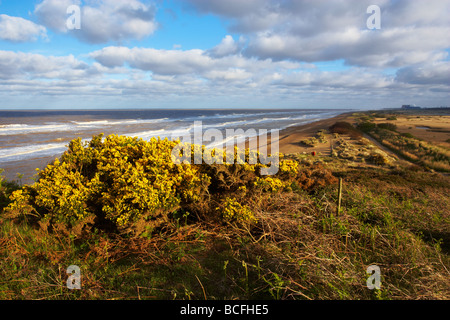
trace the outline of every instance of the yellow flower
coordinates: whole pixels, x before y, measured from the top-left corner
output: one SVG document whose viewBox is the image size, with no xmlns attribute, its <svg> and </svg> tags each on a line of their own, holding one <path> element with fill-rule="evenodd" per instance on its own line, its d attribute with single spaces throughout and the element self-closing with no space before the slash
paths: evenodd
<svg viewBox="0 0 450 320">
<path fill-rule="evenodd" d="M 219 207 L 215 210 L 222 210 L 222 216 L 227 220 L 241 222 L 257 222 L 257 220 L 252 212 L 247 205 L 242 205 L 234 198 L 230 198 L 228 196 L 223 204 L 223 208 Z"/>
<path fill-rule="evenodd" d="M 281 172 L 292 173 L 296 174 L 298 171 L 298 166 L 299 166 L 298 162 L 291 160 L 282 160 L 279 165 L 279 169 Z"/>
<path fill-rule="evenodd" d="M 276 192 L 283 189 L 285 185 L 280 179 L 276 178 L 268 177 L 262 178 L 258 177 L 254 183 L 255 186 L 263 190 L 263 191 L 267 191 Z"/>
</svg>

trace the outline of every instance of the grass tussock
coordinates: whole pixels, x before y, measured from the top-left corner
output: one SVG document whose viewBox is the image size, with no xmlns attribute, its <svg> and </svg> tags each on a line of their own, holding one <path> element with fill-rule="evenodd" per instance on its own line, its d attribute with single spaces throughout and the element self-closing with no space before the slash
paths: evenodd
<svg viewBox="0 0 450 320">
<path fill-rule="evenodd" d="M 117 228 L 105 228 L 105 224 L 97 224 L 95 212 L 72 224 L 63 219 L 52 219 L 53 215 L 36 205 L 36 197 L 27 199 L 31 214 L 12 214 L 5 208 L 18 198 L 7 199 L 0 217 L 0 299 L 316 299 L 449 299 L 450 241 L 449 188 L 448 177 L 423 171 L 420 167 L 408 168 L 367 167 L 354 169 L 343 159 L 337 167 L 334 160 L 316 165 L 306 158 L 285 156 L 277 175 L 268 177 L 261 176 L 249 166 L 193 165 L 189 172 L 197 170 L 209 178 L 202 197 L 192 202 L 182 200 L 173 211 L 158 210 L 156 215 L 147 209 L 147 217 L 165 217 L 157 226 L 140 216 L 126 228 L 119 227 L 113 219 L 108 222 Z M 82 290 L 68 290 L 66 268 L 71 265 L 78 265 L 82 272 Z M 381 270 L 381 289 L 369 290 L 366 286 L 367 266 L 377 264 Z M 337 212 L 337 176 L 344 180 L 341 211 Z M 1 193 L 11 195 L 16 188 L 2 183 Z M 84 164 L 85 174 L 96 172 L 91 165 L 88 170 Z"/>
<path fill-rule="evenodd" d="M 372 143 L 368 139 L 361 137 L 356 140 L 350 139 L 342 135 L 342 136 L 336 133 L 333 135 L 335 136 L 334 141 L 335 146 L 332 151 L 332 156 L 336 158 L 342 159 L 359 163 L 372 164 L 377 166 L 381 166 L 392 165 L 396 160 L 396 159 L 377 147 Z"/>
<path fill-rule="evenodd" d="M 302 145 L 309 147 L 315 147 L 320 144 L 326 143 L 328 142 L 326 130 L 319 130 L 314 137 L 306 138 L 308 139 L 303 139 L 301 142 Z"/>
</svg>

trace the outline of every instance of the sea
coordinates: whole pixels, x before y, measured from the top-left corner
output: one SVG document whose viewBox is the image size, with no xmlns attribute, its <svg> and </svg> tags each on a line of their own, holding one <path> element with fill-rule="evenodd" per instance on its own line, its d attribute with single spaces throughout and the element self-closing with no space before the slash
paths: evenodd
<svg viewBox="0 0 450 320">
<path fill-rule="evenodd" d="M 80 137 L 84 141 L 89 141 L 93 136 L 101 133 L 105 135 L 114 134 L 138 137 L 148 141 L 151 137 L 170 138 L 192 132 L 195 124 L 201 124 L 203 130 L 212 129 L 220 129 L 226 140 L 226 129 L 243 130 L 254 129 L 259 133 L 261 129 L 272 130 L 276 129 L 282 130 L 292 126 L 300 125 L 336 116 L 350 110 L 346 109 L 288 109 L 284 110 L 250 109 L 141 109 L 131 110 L 122 110 L 0 110 L 0 168 L 4 170 L 2 176 L 8 180 L 15 180 L 21 183 L 31 183 L 36 173 L 36 168 L 42 169 L 66 150 L 69 142 L 73 139 Z M 221 142 L 213 141 L 216 145 Z"/>
</svg>

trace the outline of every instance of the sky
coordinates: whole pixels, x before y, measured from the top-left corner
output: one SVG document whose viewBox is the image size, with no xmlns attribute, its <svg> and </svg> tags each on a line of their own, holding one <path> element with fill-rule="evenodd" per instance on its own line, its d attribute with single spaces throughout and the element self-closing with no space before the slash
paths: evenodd
<svg viewBox="0 0 450 320">
<path fill-rule="evenodd" d="M 300 108 L 304 109 L 327 108 L 376 109 L 397 107 L 407 104 L 429 107 L 450 106 L 450 0 L 153 0 L 0 0 L 0 109 L 196 108 Z M 374 5 L 380 9 L 379 13 L 368 8 Z"/>
</svg>

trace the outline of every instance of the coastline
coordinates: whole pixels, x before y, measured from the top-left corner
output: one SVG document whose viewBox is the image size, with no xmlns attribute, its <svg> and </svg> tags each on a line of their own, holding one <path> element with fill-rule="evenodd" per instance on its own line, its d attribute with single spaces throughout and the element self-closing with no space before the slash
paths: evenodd
<svg viewBox="0 0 450 320">
<path fill-rule="evenodd" d="M 397 120 L 388 120 L 385 118 L 374 118 L 375 123 L 389 122 L 397 125 L 400 133 L 410 133 L 423 139 L 446 146 L 450 144 L 444 140 L 450 138 L 450 117 L 440 113 L 436 114 L 436 110 L 413 110 L 406 112 L 402 110 L 387 110 L 383 111 L 373 111 L 373 113 L 384 114 L 397 114 Z M 279 131 L 279 152 L 286 154 L 299 153 L 310 154 L 314 152 L 318 155 L 328 156 L 331 155 L 331 143 L 322 143 L 312 147 L 305 146 L 301 141 L 315 136 L 319 130 L 325 129 L 326 130 L 336 122 L 340 121 L 355 122 L 355 113 L 360 114 L 366 113 L 368 111 L 348 111 L 332 117 L 302 124 L 295 125 Z M 36 174 L 36 168 L 42 169 L 57 157 L 57 156 L 42 157 L 36 158 L 26 161 L 12 161 L 0 163 L 0 167 L 6 171 L 2 175 L 8 180 L 18 180 L 18 173 L 23 174 L 22 183 L 33 183 L 32 177 Z M 399 156 L 382 146 L 374 139 L 366 135 L 365 136 L 381 149 L 395 158 Z M 427 125 L 426 130 L 419 127 Z M 270 143 L 270 135 L 267 142 Z"/>
<path fill-rule="evenodd" d="M 119 141 L 106 146 L 106 163 L 114 163 L 116 159 L 120 173 L 88 160 L 89 171 L 103 177 L 100 184 L 83 184 L 84 179 L 54 168 L 49 176 L 15 199 L 1 223 L 5 232 L 2 238 L 5 279 L 15 279 L 18 269 L 25 280 L 36 274 L 42 276 L 40 291 L 35 290 L 34 282 L 21 281 L 5 288 L 9 298 L 75 298 L 68 291 L 62 293 L 59 276 L 50 284 L 47 276 L 35 270 L 44 270 L 57 275 L 63 265 L 72 265 L 75 260 L 89 262 L 84 286 L 93 289 L 80 291 L 82 299 L 99 298 L 141 298 L 146 293 L 135 288 L 147 288 L 149 277 L 159 279 L 150 289 L 165 289 L 148 292 L 151 299 L 172 299 L 187 292 L 194 297 L 229 298 L 275 298 L 267 279 L 284 279 L 279 289 L 290 294 L 293 288 L 309 299 L 340 299 L 334 288 L 343 286 L 346 297 L 353 299 L 373 299 L 372 292 L 353 285 L 367 280 L 361 274 L 367 267 L 366 261 L 381 261 L 384 272 L 389 273 L 388 286 L 399 288 L 393 293 L 386 291 L 386 299 L 420 298 L 445 299 L 450 295 L 446 278 L 450 249 L 448 204 L 449 200 L 449 176 L 409 162 L 392 159 L 368 141 L 350 130 L 341 130 L 338 136 L 327 133 L 311 145 L 327 148 L 335 144 L 331 158 L 325 153 L 313 155 L 287 154 L 286 160 L 298 162 L 298 166 L 288 162 L 276 177 L 261 178 L 249 172 L 253 168 L 220 167 L 205 171 L 167 169 L 169 148 L 157 144 L 162 161 L 148 161 L 149 171 L 130 168 L 125 156 L 135 151 Z M 294 125 L 279 132 L 281 151 L 317 151 L 321 149 L 303 147 L 300 140 L 316 136 L 319 130 L 328 130 L 335 122 L 344 121 L 354 124 L 363 121 L 382 124 L 396 123 L 397 130 L 422 130 L 427 137 L 442 140 L 450 133 L 450 116 L 426 118 L 415 115 L 408 118 L 373 112 L 352 112 L 304 124 Z M 158 199 L 171 199 L 193 191 L 200 195 L 176 206 L 154 206 Z M 7 197 L 18 187 L 4 183 L 0 211 L 9 203 Z M 196 176 L 198 184 L 171 184 L 177 187 L 167 192 L 163 186 L 180 178 L 189 181 Z M 418 251 L 428 273 L 415 275 Z M 106 264 L 111 278 L 120 276 L 121 282 L 105 280 L 103 268 Z M 84 163 L 70 159 L 68 165 L 80 172 Z M 169 183 L 152 182 L 155 172 Z M 111 218 L 105 218 L 104 204 L 111 206 Z M 409 269 L 393 267 L 383 261 L 394 261 Z M 134 212 L 140 219 L 118 219 Z M 219 279 L 224 279 L 224 271 L 228 272 L 228 282 L 217 285 Z M 73 222 L 76 214 L 81 207 L 85 215 Z M 250 274 L 247 281 L 235 282 L 244 275 L 244 271 Z M 345 278 L 336 276 L 336 270 L 345 270 Z M 14 217 L 26 216 L 31 211 L 33 218 L 18 219 Z M 418 157 L 430 157 L 429 153 L 417 153 Z M 123 207 L 131 199 L 136 206 Z M 119 156 L 109 151 L 118 147 Z M 167 273 L 168 268 L 176 268 L 177 272 Z M 376 139 L 380 131 L 370 131 Z M 38 207 L 37 203 L 45 203 L 45 208 Z M 402 136 L 396 130 L 392 137 Z M 297 266 L 301 266 L 301 272 L 294 272 Z M 418 292 L 416 287 L 430 289 Z M 12 257 L 7 252 L 21 253 Z M 312 281 L 320 277 L 327 281 Z M 270 270 L 278 271 L 271 277 Z M 428 286 L 430 278 L 435 285 Z"/>
<path fill-rule="evenodd" d="M 285 129 L 280 130 L 280 151 L 284 153 L 289 153 L 309 151 L 308 148 L 303 147 L 298 143 L 305 137 L 312 136 L 318 129 L 327 128 L 336 121 L 340 119 L 344 119 L 346 114 L 347 115 L 352 113 L 347 112 L 336 116 L 308 123 L 295 125 Z M 9 181 L 18 181 L 18 174 L 24 175 L 20 182 L 29 184 L 34 182 L 33 177 L 36 173 L 36 168 L 42 169 L 60 155 L 55 155 L 51 156 L 43 156 L 26 160 L 14 161 L 5 161 L 0 163 L 0 168 L 4 169 L 3 177 Z M 86 121 L 91 120 L 82 118 Z M 267 140 L 270 141 L 270 136 Z"/>
<path fill-rule="evenodd" d="M 315 151 L 318 153 L 325 153 L 329 152 L 330 148 L 328 144 L 316 147 L 307 147 L 301 144 L 301 140 L 314 136 L 320 129 L 328 129 L 330 126 L 339 121 L 347 121 L 353 112 L 347 112 L 337 116 L 308 123 L 290 127 L 280 131 L 279 138 L 279 146 L 280 152 L 285 154 L 294 153 L 310 152 Z"/>
</svg>

